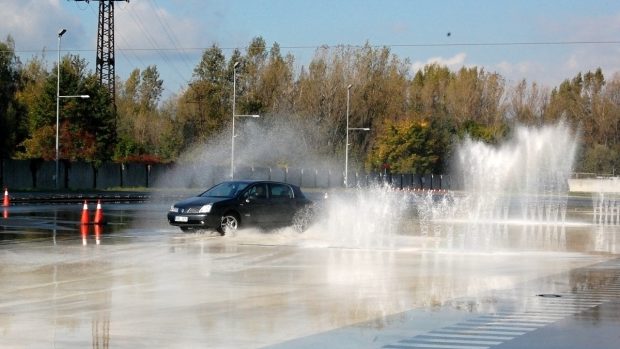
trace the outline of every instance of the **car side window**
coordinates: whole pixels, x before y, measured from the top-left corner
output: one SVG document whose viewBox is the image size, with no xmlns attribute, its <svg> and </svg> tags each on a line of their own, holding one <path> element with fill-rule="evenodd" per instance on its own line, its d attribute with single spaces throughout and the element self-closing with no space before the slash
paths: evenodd
<svg viewBox="0 0 620 349">
<path fill-rule="evenodd" d="M 265 189 L 265 184 L 256 184 L 250 188 L 246 194 L 245 194 L 247 198 L 264 199 L 268 198 L 267 197 L 267 193 Z"/>
<path fill-rule="evenodd" d="M 286 185 L 280 184 L 270 184 L 270 196 L 273 198 L 285 198 L 289 199 L 293 198 L 293 193 L 290 187 Z"/>
</svg>

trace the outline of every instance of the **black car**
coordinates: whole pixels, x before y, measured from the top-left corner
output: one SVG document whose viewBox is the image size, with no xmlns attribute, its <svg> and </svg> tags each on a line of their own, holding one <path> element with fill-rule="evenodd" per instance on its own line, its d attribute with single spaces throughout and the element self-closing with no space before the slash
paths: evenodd
<svg viewBox="0 0 620 349">
<path fill-rule="evenodd" d="M 278 226 L 293 225 L 299 231 L 305 229 L 308 223 L 312 203 L 297 186 L 285 183 L 268 181 L 239 180 L 241 181 L 227 181 L 216 185 L 199 195 L 183 200 L 172 205 L 167 216 L 170 225 L 178 226 L 184 231 L 203 229 L 215 229 L 223 235 L 229 232 L 233 232 L 241 226 Z"/>
</svg>

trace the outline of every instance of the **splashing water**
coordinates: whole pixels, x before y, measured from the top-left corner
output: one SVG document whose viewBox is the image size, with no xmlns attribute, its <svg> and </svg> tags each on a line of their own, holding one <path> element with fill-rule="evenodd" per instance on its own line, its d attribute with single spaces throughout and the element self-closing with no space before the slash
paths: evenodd
<svg viewBox="0 0 620 349">
<path fill-rule="evenodd" d="M 457 180 L 461 183 L 466 195 L 457 202 L 461 205 L 453 212 L 464 214 L 469 221 L 502 220 L 519 217 L 524 221 L 551 222 L 559 222 L 565 219 L 568 186 L 567 181 L 572 171 L 577 145 L 576 135 L 563 123 L 536 128 L 519 127 L 511 140 L 497 147 L 468 139 L 463 142 L 458 149 L 455 166 Z"/>
<path fill-rule="evenodd" d="M 358 248 L 393 248 L 395 244 L 395 235 L 400 232 L 402 219 L 411 215 L 410 211 L 411 206 L 410 198 L 406 192 L 391 189 L 390 186 L 376 185 L 369 188 L 355 188 L 345 192 L 333 193 L 324 204 L 321 223 L 315 227 L 315 232 L 323 232 L 328 235 L 324 237 L 332 246 Z"/>
<path fill-rule="evenodd" d="M 475 240 L 473 247 L 492 245 L 488 237 L 494 234 L 508 235 L 508 224 L 517 224 L 525 226 L 546 226 L 546 232 L 562 235 L 561 225 L 565 223 L 568 186 L 567 181 L 571 173 L 577 148 L 576 135 L 563 123 L 537 128 L 518 127 L 511 139 L 497 147 L 468 139 L 458 146 L 454 166 L 456 182 L 460 184 L 462 190 L 454 192 L 414 191 L 401 191 L 378 185 L 367 189 L 360 188 L 331 197 L 325 205 L 326 217 L 318 229 L 326 233 L 331 246 L 339 246 L 361 248 L 393 248 L 397 242 L 396 235 L 407 234 L 406 228 L 415 229 L 411 217 L 417 216 L 420 236 L 436 238 L 453 236 L 454 244 L 466 245 L 466 241 Z M 466 224 L 458 227 L 444 222 L 458 222 Z"/>
<path fill-rule="evenodd" d="M 600 192 L 592 194 L 593 214 L 593 224 L 604 225 L 620 225 L 620 196 L 615 193 L 607 193 Z"/>
</svg>

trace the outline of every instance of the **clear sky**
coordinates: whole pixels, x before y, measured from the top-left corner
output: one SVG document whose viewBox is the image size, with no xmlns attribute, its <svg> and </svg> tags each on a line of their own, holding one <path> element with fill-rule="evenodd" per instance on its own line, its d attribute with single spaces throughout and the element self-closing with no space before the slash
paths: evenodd
<svg viewBox="0 0 620 349">
<path fill-rule="evenodd" d="M 429 62 L 439 62 L 455 69 L 465 66 L 478 66 L 503 75 L 511 83 L 524 79 L 552 87 L 582 71 L 593 70 L 600 66 L 608 77 L 620 72 L 620 1 L 616 0 L 387 0 L 378 1 L 343 0 L 131 0 L 115 3 L 116 73 L 124 80 L 135 67 L 140 69 L 156 64 L 165 83 L 166 95 L 170 95 L 187 85 L 204 49 L 215 43 L 228 55 L 234 47 L 244 48 L 254 36 L 262 36 L 268 44 L 279 43 L 283 53 L 292 53 L 296 58 L 297 69 L 308 63 L 319 45 L 388 45 L 397 56 L 410 59 L 412 72 Z M 0 39 L 13 36 L 19 56 L 25 61 L 33 55 L 43 54 L 48 64 L 56 64 L 57 30 L 65 27 L 68 31 L 62 38 L 62 55 L 71 52 L 89 60 L 91 70 L 95 68 L 98 1 L 76 2 L 72 0 L 3 0 L 0 15 Z"/>
</svg>

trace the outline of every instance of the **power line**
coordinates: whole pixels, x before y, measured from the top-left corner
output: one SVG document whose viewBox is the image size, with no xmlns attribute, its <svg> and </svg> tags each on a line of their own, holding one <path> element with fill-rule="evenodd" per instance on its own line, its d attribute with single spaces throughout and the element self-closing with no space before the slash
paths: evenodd
<svg viewBox="0 0 620 349">
<path fill-rule="evenodd" d="M 190 65 L 190 60 L 185 51 L 181 49 L 179 49 L 179 45 L 177 45 L 177 42 L 180 42 L 172 29 L 169 25 L 168 22 L 163 19 L 156 7 L 155 0 L 150 0 L 152 1 L 148 3 L 151 7 L 168 38 L 174 47 L 180 51 L 180 54 L 178 55 L 189 70 L 191 71 L 193 69 Z"/>
<path fill-rule="evenodd" d="M 151 44 L 152 48 L 148 49 L 140 50 L 138 51 L 153 51 L 157 52 L 167 65 L 170 66 L 180 79 L 176 81 L 182 84 L 188 82 L 189 80 L 185 78 L 179 70 L 172 62 L 166 53 L 167 52 L 173 52 L 179 50 L 176 48 L 165 50 L 163 50 L 157 47 L 157 42 L 150 34 L 146 29 L 144 23 L 140 17 L 136 12 L 134 15 L 133 11 L 128 11 L 129 15 L 139 28 L 142 32 L 149 43 Z"/>
<path fill-rule="evenodd" d="M 126 51 L 119 51 L 119 52 L 123 58 L 127 61 L 130 66 L 134 66 L 135 65 L 129 57 L 125 52 Z M 93 9 L 89 1 L 87 4 L 87 8 L 90 9 L 91 13 L 95 16 L 97 16 L 97 12 Z M 122 30 L 121 32 L 114 34 L 117 35 L 122 42 L 127 42 L 124 37 Z M 133 56 L 137 58 L 140 62 L 143 66 L 144 64 L 137 55 L 133 54 Z M 79 3 L 77 2 L 73 2 L 77 5 Z"/>
<path fill-rule="evenodd" d="M 486 46 L 490 47 L 503 46 L 567 46 L 590 45 L 620 45 L 620 41 L 613 40 L 611 41 L 545 41 L 537 42 L 533 41 L 529 42 L 491 42 L 437 43 L 425 43 L 368 45 L 370 47 L 377 48 L 386 47 L 390 48 L 413 47 L 482 47 Z M 210 47 L 169 47 L 147 48 L 117 48 L 117 50 L 130 51 L 192 51 L 209 49 Z M 367 46 L 365 45 L 341 44 L 334 45 L 280 46 L 281 49 L 295 50 L 302 49 L 339 48 L 337 47 L 354 48 L 361 48 Z M 16 53 L 37 53 L 41 51 L 40 49 L 24 49 L 13 51 Z M 247 49 L 246 45 L 245 47 L 218 47 L 223 50 Z M 95 49 L 73 49 L 70 51 L 81 52 L 91 52 Z"/>
</svg>

